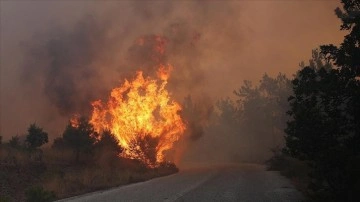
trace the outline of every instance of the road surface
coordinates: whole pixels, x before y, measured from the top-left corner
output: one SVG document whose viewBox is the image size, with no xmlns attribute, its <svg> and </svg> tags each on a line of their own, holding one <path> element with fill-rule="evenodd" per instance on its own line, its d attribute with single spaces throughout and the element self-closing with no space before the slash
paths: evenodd
<svg viewBox="0 0 360 202">
<path fill-rule="evenodd" d="M 84 202 L 97 201 L 101 202 L 128 201 L 215 201 L 242 201 L 246 202 L 255 201 L 272 201 L 276 202 L 287 201 L 303 201 L 303 197 L 290 183 L 287 179 L 279 175 L 279 173 L 274 171 L 265 171 L 264 166 L 249 164 L 243 164 L 241 165 L 234 165 L 218 166 L 207 168 L 195 168 L 183 170 L 176 174 L 147 181 L 115 188 L 108 190 L 91 193 L 62 200 L 60 201 L 75 202 Z"/>
</svg>

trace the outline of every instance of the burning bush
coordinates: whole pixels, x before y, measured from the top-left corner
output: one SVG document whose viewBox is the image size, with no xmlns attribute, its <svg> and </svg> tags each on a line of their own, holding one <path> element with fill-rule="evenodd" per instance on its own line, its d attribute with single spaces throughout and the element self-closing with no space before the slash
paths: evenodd
<svg viewBox="0 0 360 202">
<path fill-rule="evenodd" d="M 93 112 L 90 121 L 93 125 L 96 132 L 100 133 L 105 130 L 109 130 L 118 140 L 120 144 L 124 149 L 123 156 L 135 159 L 139 159 L 149 166 L 153 166 L 157 163 L 164 161 L 164 156 L 163 152 L 172 148 L 174 142 L 178 140 L 185 130 L 185 125 L 178 113 L 181 109 L 181 106 L 170 98 L 169 92 L 165 89 L 172 67 L 161 66 L 158 70 L 158 79 L 144 78 L 142 71 L 137 72 L 136 78 L 132 81 L 126 80 L 120 87 L 114 88 L 111 92 L 108 102 L 104 103 L 100 100 L 93 102 Z"/>
<path fill-rule="evenodd" d="M 147 134 L 145 135 L 140 135 L 130 142 L 128 150 L 133 155 L 130 157 L 133 157 L 140 160 L 146 164 L 152 167 L 156 164 L 157 160 L 157 156 L 159 144 L 160 140 L 159 137 L 152 137 L 151 135 Z"/>
</svg>

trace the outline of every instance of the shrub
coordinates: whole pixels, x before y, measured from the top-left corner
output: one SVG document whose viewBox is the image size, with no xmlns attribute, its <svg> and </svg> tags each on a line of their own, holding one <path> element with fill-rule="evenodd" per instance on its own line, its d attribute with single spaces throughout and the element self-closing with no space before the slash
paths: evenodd
<svg viewBox="0 0 360 202">
<path fill-rule="evenodd" d="M 10 146 L 14 148 L 18 148 L 20 145 L 20 140 L 19 136 L 14 136 L 10 139 L 9 144 Z"/>
<path fill-rule="evenodd" d="M 27 190 L 25 194 L 26 196 L 26 201 L 29 202 L 47 202 L 54 201 L 56 198 L 56 196 L 54 192 L 45 190 L 41 187 L 35 186 L 37 187 L 32 187 Z"/>
</svg>

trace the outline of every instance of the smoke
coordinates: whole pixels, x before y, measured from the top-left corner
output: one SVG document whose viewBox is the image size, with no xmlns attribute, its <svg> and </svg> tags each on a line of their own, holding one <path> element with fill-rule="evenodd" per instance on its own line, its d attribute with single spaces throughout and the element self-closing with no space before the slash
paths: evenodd
<svg viewBox="0 0 360 202">
<path fill-rule="evenodd" d="M 182 96 L 186 93 L 190 93 L 204 82 L 205 76 L 201 62 L 204 45 L 209 46 L 213 42 L 202 40 L 202 33 L 210 33 L 215 31 L 207 31 L 210 26 L 206 23 L 201 23 L 202 19 L 207 18 L 207 22 L 216 23 L 223 19 L 225 14 L 234 15 L 233 9 L 229 6 L 221 6 L 222 11 L 215 15 L 210 15 L 209 12 L 214 10 L 214 5 L 210 4 L 204 8 L 196 2 L 191 4 L 185 3 L 180 10 L 187 10 L 195 15 L 189 17 L 173 14 L 173 5 L 161 3 L 157 5 L 141 2 L 136 2 L 128 4 L 134 13 L 139 13 L 132 21 L 132 26 L 127 21 L 124 26 L 135 31 L 125 31 L 116 19 L 124 17 L 114 9 L 107 16 L 100 18 L 96 15 L 88 15 L 84 17 L 72 27 L 67 30 L 61 27 L 55 27 L 41 34 L 41 38 L 35 35 L 32 40 L 23 42 L 26 58 L 22 71 L 22 80 L 32 83 L 39 78 L 43 78 L 43 83 L 40 84 L 44 94 L 47 98 L 58 110 L 61 115 L 69 116 L 74 113 L 88 113 L 90 102 L 96 99 L 102 98 L 109 89 L 122 79 L 133 74 L 138 69 L 153 77 L 159 64 L 171 64 L 176 67 L 170 85 L 174 92 Z M 145 25 L 155 25 L 146 31 L 138 30 L 137 26 Z M 234 36 L 241 37 L 239 33 L 234 32 Z M 127 44 L 120 41 L 130 41 Z M 118 79 L 113 79 L 115 74 Z M 204 36 L 211 37 L 210 34 Z"/>
<path fill-rule="evenodd" d="M 60 134 L 72 113 L 88 114 L 91 109 L 89 102 L 100 99 L 105 100 L 110 90 L 121 83 L 125 78 L 134 77 L 136 70 L 143 70 L 146 76 L 154 76 L 158 64 L 170 64 L 174 66 L 169 85 L 169 90 L 177 101 L 181 101 L 190 94 L 195 106 L 186 116 L 190 127 L 187 135 L 186 144 L 200 145 L 197 152 L 212 154 L 208 141 L 211 136 L 207 136 L 205 127 L 214 109 L 214 102 L 222 97 L 230 95 L 233 90 L 239 87 L 244 79 L 257 80 L 265 72 L 274 74 L 280 71 L 291 75 L 297 68 L 298 62 L 308 59 L 312 49 L 323 43 L 340 41 L 341 37 L 333 10 L 339 2 L 308 1 L 304 2 L 251 1 L 124 1 L 30 2 L 1 2 L 1 26 L 2 30 L 1 45 L 1 133 L 8 137 L 24 132 L 30 123 L 36 121 L 54 138 Z M 236 139 L 225 139 L 216 150 L 217 152 L 231 150 L 236 148 Z M 179 146 L 179 153 L 187 145 Z"/>
<path fill-rule="evenodd" d="M 61 115 L 68 115 L 75 112 L 84 113 L 89 107 L 89 101 L 97 98 L 97 94 L 100 94 L 102 86 L 95 83 L 103 83 L 100 77 L 95 63 L 102 57 L 102 51 L 106 50 L 106 46 L 110 43 L 106 42 L 105 29 L 90 16 L 81 22 L 77 24 L 72 32 L 68 32 L 61 30 L 52 31 L 40 39 L 35 39 L 29 42 L 24 42 L 24 47 L 28 60 L 26 60 L 23 67 L 22 78 L 27 84 L 32 82 L 39 77 L 43 79 L 43 83 L 39 87 L 43 89 L 43 92 L 47 99 L 56 106 Z"/>
</svg>

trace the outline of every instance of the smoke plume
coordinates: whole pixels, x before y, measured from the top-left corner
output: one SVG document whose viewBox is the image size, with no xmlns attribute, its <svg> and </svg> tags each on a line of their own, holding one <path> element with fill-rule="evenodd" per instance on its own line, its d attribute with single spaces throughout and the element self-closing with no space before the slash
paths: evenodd
<svg viewBox="0 0 360 202">
<path fill-rule="evenodd" d="M 308 59 L 312 49 L 323 43 L 336 42 L 341 40 L 342 33 L 338 32 L 338 23 L 333 11 L 339 2 L 307 1 L 279 2 L 275 1 L 202 1 L 121 1 L 31 2 L 1 2 L 1 25 L 2 31 L 1 44 L 1 132 L 7 140 L 12 136 L 23 132 L 30 123 L 35 121 L 51 134 L 52 139 L 60 134 L 71 115 L 75 113 L 89 115 L 92 101 L 101 99 L 106 100 L 109 91 L 124 80 L 135 76 L 135 71 L 142 70 L 146 76 L 154 76 L 158 64 L 170 64 L 174 66 L 168 86 L 173 98 L 180 102 L 190 95 L 192 102 L 184 113 L 189 125 L 186 144 L 199 144 L 193 151 L 198 152 L 203 148 L 204 158 L 220 151 L 236 150 L 236 138 L 225 140 L 214 151 L 208 137 L 204 128 L 213 113 L 215 101 L 222 97 L 229 96 L 233 90 L 238 88 L 244 79 L 257 81 L 264 72 L 275 74 L 281 71 L 290 75 L 297 69 L 300 61 Z M 178 152 L 186 147 L 180 141 Z"/>
</svg>

